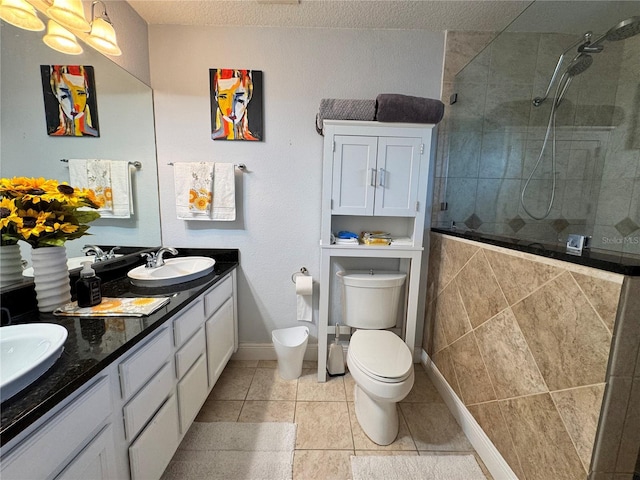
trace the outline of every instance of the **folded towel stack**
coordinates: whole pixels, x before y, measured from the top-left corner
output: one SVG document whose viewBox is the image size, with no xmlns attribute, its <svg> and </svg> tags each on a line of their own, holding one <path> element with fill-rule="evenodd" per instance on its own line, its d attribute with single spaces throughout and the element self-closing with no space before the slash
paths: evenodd
<svg viewBox="0 0 640 480">
<path fill-rule="evenodd" d="M 123 219 L 130 218 L 133 213 L 133 201 L 129 161 L 119 161 L 96 159 L 69 159 L 70 184 L 75 187 L 92 189 L 103 205 L 98 211 L 102 218 L 118 218 Z"/>
<path fill-rule="evenodd" d="M 359 245 L 358 235 L 352 232 L 345 231 L 341 231 L 336 234 L 333 239 L 333 243 L 337 245 Z"/>
<path fill-rule="evenodd" d="M 362 232 L 362 238 L 364 245 L 373 245 L 377 246 L 384 245 L 390 245 L 392 238 L 390 234 L 386 232 L 376 231 L 372 232 Z"/>
<path fill-rule="evenodd" d="M 316 117 L 316 129 L 318 133 L 322 135 L 323 124 L 323 120 L 327 119 L 340 120 L 356 120 L 373 121 L 375 118 L 375 112 L 376 104 L 375 100 L 343 99 L 322 99 L 320 104 L 319 111 Z"/>
<path fill-rule="evenodd" d="M 234 165 L 230 163 L 219 163 L 198 162 L 194 163 L 175 163 L 174 168 L 174 178 L 177 218 L 185 220 L 220 221 L 234 221 L 236 217 L 235 200 L 235 174 Z"/>
<path fill-rule="evenodd" d="M 444 113 L 444 105 L 440 100 L 397 94 L 379 94 L 376 99 L 376 120 L 382 122 L 399 122 L 414 123 L 437 124 L 442 120 Z"/>
</svg>

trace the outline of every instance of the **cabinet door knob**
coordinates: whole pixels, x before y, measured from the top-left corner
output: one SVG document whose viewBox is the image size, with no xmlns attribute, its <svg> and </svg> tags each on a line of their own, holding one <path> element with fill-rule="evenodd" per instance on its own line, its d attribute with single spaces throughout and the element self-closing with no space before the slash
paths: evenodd
<svg viewBox="0 0 640 480">
<path fill-rule="evenodd" d="M 371 171 L 370 186 L 375 187 L 376 185 L 376 179 L 377 173 L 374 167 L 369 170 Z"/>
</svg>

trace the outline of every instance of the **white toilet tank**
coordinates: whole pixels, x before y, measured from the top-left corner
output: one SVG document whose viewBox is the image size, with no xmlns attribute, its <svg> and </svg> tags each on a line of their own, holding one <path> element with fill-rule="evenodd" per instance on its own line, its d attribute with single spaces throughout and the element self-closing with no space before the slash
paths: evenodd
<svg viewBox="0 0 640 480">
<path fill-rule="evenodd" d="M 399 299 L 406 277 L 406 273 L 382 271 L 340 271 L 336 274 L 342 283 L 343 322 L 350 327 L 364 329 L 384 329 L 393 327 L 396 323 Z"/>
</svg>

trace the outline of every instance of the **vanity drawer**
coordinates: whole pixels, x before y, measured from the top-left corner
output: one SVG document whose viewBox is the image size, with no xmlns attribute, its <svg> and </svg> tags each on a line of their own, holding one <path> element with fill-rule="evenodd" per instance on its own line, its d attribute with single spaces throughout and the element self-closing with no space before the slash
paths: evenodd
<svg viewBox="0 0 640 480">
<path fill-rule="evenodd" d="M 193 304 L 180 314 L 174 321 L 174 338 L 176 347 L 179 347 L 195 333 L 204 322 L 204 316 L 203 303 L 201 299 L 199 299 Z"/>
<path fill-rule="evenodd" d="M 119 364 L 120 381 L 123 399 L 127 399 L 138 391 L 158 370 L 165 362 L 171 352 L 172 348 L 169 330 L 164 328 L 143 346 L 138 348 L 136 352 L 126 360 Z"/>
<path fill-rule="evenodd" d="M 69 460 L 69 456 L 80 448 L 84 447 L 111 413 L 111 397 L 108 378 L 102 377 L 51 419 L 35 431 L 27 440 L 22 442 L 7 455 L 2 458 L 0 478 L 4 480 L 34 478 L 48 478 Z"/>
<path fill-rule="evenodd" d="M 205 317 L 208 318 L 217 311 L 220 306 L 222 306 L 226 299 L 232 296 L 233 292 L 233 284 L 232 277 L 230 274 L 227 278 L 218 284 L 211 290 L 205 294 L 204 298 L 205 306 Z"/>
<path fill-rule="evenodd" d="M 171 395 L 149 424 L 136 440 L 129 448 L 129 458 L 132 480 L 138 480 L 159 479 L 173 456 L 179 444 L 180 438 L 178 422 L 178 412 L 176 396 Z"/>
<path fill-rule="evenodd" d="M 127 440 L 131 441 L 139 432 L 164 401 L 169 395 L 174 384 L 174 379 L 171 367 L 170 362 L 166 362 L 161 369 L 137 395 L 124 406 L 123 412 L 126 436 Z"/>
<path fill-rule="evenodd" d="M 207 370 L 205 356 L 203 353 L 190 370 L 178 384 L 178 390 L 179 412 L 181 432 L 184 433 L 188 430 L 208 395 Z"/>
<path fill-rule="evenodd" d="M 202 326 L 196 333 L 175 355 L 176 365 L 176 375 L 178 379 L 181 379 L 187 372 L 201 354 L 205 352 L 205 336 L 203 328 Z"/>
</svg>

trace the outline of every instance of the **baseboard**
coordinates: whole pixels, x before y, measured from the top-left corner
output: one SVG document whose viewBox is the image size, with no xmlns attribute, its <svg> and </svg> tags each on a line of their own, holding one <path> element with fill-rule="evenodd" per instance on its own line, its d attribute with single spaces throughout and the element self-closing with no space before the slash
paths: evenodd
<svg viewBox="0 0 640 480">
<path fill-rule="evenodd" d="M 421 361 L 429 376 L 453 415 L 474 448 L 495 480 L 518 480 L 518 478 L 486 434 L 434 364 L 424 350 L 422 350 Z"/>
<path fill-rule="evenodd" d="M 277 360 L 275 349 L 271 343 L 266 344 L 262 343 L 240 343 L 237 351 L 232 355 L 231 360 Z M 309 361 L 317 361 L 318 355 L 318 344 L 308 344 L 305 353 L 304 360 Z"/>
</svg>

